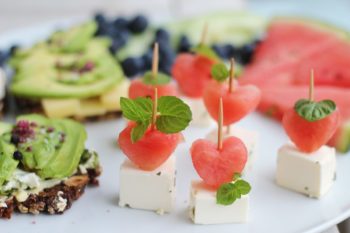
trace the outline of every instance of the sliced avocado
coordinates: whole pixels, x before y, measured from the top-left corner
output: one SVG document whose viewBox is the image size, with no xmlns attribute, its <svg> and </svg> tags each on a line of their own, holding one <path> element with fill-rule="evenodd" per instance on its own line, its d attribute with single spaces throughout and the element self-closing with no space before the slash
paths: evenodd
<svg viewBox="0 0 350 233">
<path fill-rule="evenodd" d="M 62 120 L 55 120 L 56 124 L 60 124 L 66 133 L 66 137 L 64 142 L 61 146 L 57 151 L 55 156 L 50 162 L 47 166 L 38 171 L 39 176 L 43 178 L 62 178 L 70 176 L 74 173 L 78 165 L 84 150 L 84 144 L 87 137 L 86 131 L 82 125 L 78 123 L 67 119 Z"/>
<path fill-rule="evenodd" d="M 0 122 L 0 135 L 4 135 L 2 134 L 7 133 L 11 131 L 13 127 L 11 126 L 13 125 L 4 122 Z"/>
<path fill-rule="evenodd" d="M 25 121 L 34 122 L 38 124 L 39 125 L 48 125 L 50 121 L 49 119 L 41 115 L 37 114 L 29 114 L 25 115 L 19 116 L 16 118 L 16 121 L 25 120 Z"/>
<path fill-rule="evenodd" d="M 342 124 L 341 130 L 339 134 L 338 139 L 335 146 L 339 152 L 345 153 L 350 150 L 350 120 Z"/>
<path fill-rule="evenodd" d="M 76 52 L 83 51 L 85 48 L 87 44 L 96 31 L 97 27 L 96 22 L 92 21 L 76 27 L 71 28 L 67 31 L 60 31 L 56 33 L 53 34 L 51 38 L 51 43 L 55 45 L 56 45 L 58 50 L 64 52 Z"/>
<path fill-rule="evenodd" d="M 17 167 L 19 162 L 13 158 L 13 154 L 15 151 L 15 146 L 11 144 L 6 142 L 1 138 L 0 141 L 0 187 L 4 182 L 9 179 Z"/>
<path fill-rule="evenodd" d="M 121 68 L 107 50 L 110 41 L 104 38 L 98 38 L 89 40 L 86 46 L 86 50 L 82 53 L 53 53 L 48 46 L 42 46 L 35 50 L 30 54 L 22 58 L 16 65 L 16 73 L 13 79 L 10 89 L 14 95 L 31 98 L 86 98 L 98 96 L 111 89 L 124 79 L 124 76 Z M 80 72 L 79 69 L 86 65 L 90 61 L 94 67 L 88 72 Z"/>
</svg>

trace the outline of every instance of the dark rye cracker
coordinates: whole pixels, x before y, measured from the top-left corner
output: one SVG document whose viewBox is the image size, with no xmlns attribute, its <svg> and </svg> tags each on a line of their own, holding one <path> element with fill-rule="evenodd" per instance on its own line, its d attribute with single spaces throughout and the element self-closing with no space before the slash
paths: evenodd
<svg viewBox="0 0 350 233">
<path fill-rule="evenodd" d="M 22 97 L 15 97 L 15 100 L 17 107 L 18 112 L 21 114 L 35 113 L 45 115 L 44 110 L 41 104 L 40 100 L 27 99 Z M 69 117 L 72 119 L 76 120 L 80 122 L 97 122 L 106 120 L 110 119 L 114 119 L 121 116 L 121 111 L 115 111 L 113 112 L 107 112 L 107 113 L 103 115 L 90 116 L 86 117 L 76 116 Z"/>
<path fill-rule="evenodd" d="M 97 179 L 101 172 L 101 167 L 94 169 L 87 169 L 87 174 L 77 173 L 61 183 L 50 188 L 45 189 L 38 194 L 30 194 L 28 198 L 23 202 L 18 202 L 14 196 L 6 201 L 7 207 L 0 207 L 0 218 L 6 219 L 10 219 L 14 211 L 25 214 L 35 214 L 44 213 L 52 215 L 55 214 L 62 214 L 72 206 L 73 202 L 83 195 L 86 186 L 89 185 L 98 186 L 99 184 Z M 59 200 L 64 200 L 66 204 L 64 208 L 60 207 Z"/>
</svg>

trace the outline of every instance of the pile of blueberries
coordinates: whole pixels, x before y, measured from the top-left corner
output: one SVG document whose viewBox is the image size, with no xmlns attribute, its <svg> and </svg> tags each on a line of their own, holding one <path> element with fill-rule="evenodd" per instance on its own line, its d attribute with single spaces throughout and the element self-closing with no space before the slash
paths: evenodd
<svg viewBox="0 0 350 233">
<path fill-rule="evenodd" d="M 173 48 L 170 41 L 171 39 L 169 32 L 163 28 L 158 28 L 155 32 L 154 39 L 148 47 L 147 51 L 141 56 L 137 57 L 129 57 L 125 59 L 125 60 L 121 62 L 122 67 L 125 73 L 128 77 L 132 77 L 136 75 L 144 72 L 151 69 L 152 63 L 152 59 L 154 43 L 158 42 L 159 46 L 159 70 L 164 73 L 169 74 L 171 73 L 171 68 L 174 62 L 177 52 L 185 52 L 189 51 L 191 46 L 188 39 L 184 35 L 180 41 L 178 49 Z"/>
<path fill-rule="evenodd" d="M 122 61 L 120 61 L 124 72 L 128 77 L 133 77 L 146 71 L 151 69 L 152 57 L 152 49 L 155 42 L 158 42 L 159 46 L 159 70 L 167 74 L 171 74 L 171 69 L 177 53 L 185 52 L 189 52 L 192 45 L 186 34 L 181 36 L 177 45 L 175 48 L 171 45 L 171 34 L 164 28 L 159 28 L 155 30 L 154 39 L 150 45 L 148 50 L 141 56 L 137 57 L 129 57 Z M 114 54 L 127 43 L 128 39 L 131 35 L 143 33 L 147 28 L 149 24 L 148 19 L 142 15 L 137 15 L 130 19 L 122 17 L 118 17 L 112 20 L 108 20 L 103 14 L 100 13 L 95 15 L 95 19 L 98 25 L 97 36 L 109 36 L 113 41 L 109 51 Z M 233 57 L 239 63 L 243 65 L 248 64 L 251 60 L 252 55 L 256 47 L 260 42 L 260 40 L 255 40 L 238 48 L 232 44 L 216 44 L 212 45 L 212 48 L 222 59 L 227 60 Z"/>
<path fill-rule="evenodd" d="M 142 56 L 136 57 L 129 57 L 122 61 L 120 61 L 124 72 L 129 78 L 151 69 L 153 47 L 155 42 L 158 42 L 159 46 L 159 71 L 170 74 L 172 65 L 176 56 L 177 51 L 183 52 L 189 50 L 190 46 L 189 41 L 185 36 L 181 38 L 179 45 L 179 49 L 175 50 L 171 44 L 170 40 L 171 36 L 167 30 L 163 28 L 159 28 L 155 30 L 154 39 L 148 48 L 149 48 Z M 97 13 L 94 18 L 98 26 L 96 36 L 109 36 L 112 40 L 112 44 L 109 51 L 113 54 L 117 53 L 119 49 L 123 47 L 127 42 L 130 36 L 140 34 L 147 30 L 149 23 L 148 19 L 143 15 L 137 15 L 129 19 L 122 17 L 118 17 L 114 19 L 110 20 L 104 15 L 101 13 Z"/>
</svg>

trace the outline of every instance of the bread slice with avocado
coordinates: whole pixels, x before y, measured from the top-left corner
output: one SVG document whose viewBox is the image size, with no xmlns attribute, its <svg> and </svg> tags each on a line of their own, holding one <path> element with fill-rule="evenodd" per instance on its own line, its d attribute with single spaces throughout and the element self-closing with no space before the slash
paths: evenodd
<svg viewBox="0 0 350 233">
<path fill-rule="evenodd" d="M 128 81 L 124 76 L 121 68 L 115 59 L 109 52 L 110 40 L 102 37 L 94 37 L 97 25 L 93 22 L 89 22 L 65 31 L 60 31 L 53 34 L 48 41 L 42 42 L 37 44 L 31 48 L 18 50 L 10 60 L 10 64 L 15 71 L 10 87 L 11 93 L 16 97 L 19 108 L 22 112 L 37 112 L 44 113 L 49 117 L 58 118 L 71 117 L 79 119 L 84 119 L 104 116 L 114 114 L 120 111 L 119 100 L 119 96 L 127 96 L 128 85 Z"/>
<path fill-rule="evenodd" d="M 0 123 L 0 218 L 10 218 L 13 211 L 36 214 L 43 212 L 51 214 L 59 214 L 70 208 L 73 201 L 77 200 L 83 193 L 87 184 L 98 185 L 97 177 L 101 174 L 101 169 L 97 153 L 85 148 L 85 143 L 87 136 L 85 129 L 81 124 L 69 119 L 49 119 L 39 115 L 34 114 L 19 116 L 15 124 Z"/>
</svg>

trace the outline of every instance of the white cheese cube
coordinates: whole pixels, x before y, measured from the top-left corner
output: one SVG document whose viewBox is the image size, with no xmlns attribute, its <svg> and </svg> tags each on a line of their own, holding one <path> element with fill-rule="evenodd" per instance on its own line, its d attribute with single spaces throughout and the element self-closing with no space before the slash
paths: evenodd
<svg viewBox="0 0 350 233">
<path fill-rule="evenodd" d="M 215 123 L 207 111 L 202 98 L 193 98 L 182 96 L 181 95 L 181 99 L 191 108 L 192 114 L 192 118 L 191 125 L 196 126 L 202 127 L 209 126 Z"/>
<path fill-rule="evenodd" d="M 336 173 L 336 160 L 335 149 L 327 146 L 323 146 L 318 150 L 312 153 L 304 153 L 298 150 L 295 145 L 287 144 L 280 148 L 278 152 L 277 163 L 276 180 L 277 184 L 288 189 L 308 195 L 310 197 L 314 197 L 318 198 L 325 194 L 331 187 L 334 181 Z"/>
<path fill-rule="evenodd" d="M 191 187 L 190 200 L 190 204 L 189 213 L 190 217 L 195 224 L 213 224 L 236 223 L 243 223 L 248 221 L 249 203 L 249 196 L 245 195 L 238 199 L 232 204 L 227 206 L 218 204 L 216 202 L 216 191 L 209 188 L 201 181 L 192 181 Z"/>
<path fill-rule="evenodd" d="M 167 161 L 158 168 L 152 171 L 145 171 L 140 169 L 129 160 L 125 160 L 120 169 L 120 186 L 119 205 L 123 207 L 156 211 L 158 213 L 171 212 L 175 202 L 175 160 L 176 162 L 175 156 L 171 156 Z"/>
<path fill-rule="evenodd" d="M 231 127 L 230 131 L 228 134 L 226 129 L 223 130 L 223 138 L 228 138 L 226 137 L 234 136 L 242 140 L 246 147 L 248 152 L 248 157 L 246 165 L 243 172 L 245 172 L 248 170 L 252 169 L 253 164 L 257 154 L 257 150 L 258 136 L 259 138 L 258 132 L 245 129 L 240 127 L 234 126 L 235 127 Z M 210 140 L 216 143 L 217 143 L 218 137 L 218 132 L 216 128 L 215 130 L 211 131 L 206 137 L 206 139 Z"/>
</svg>

